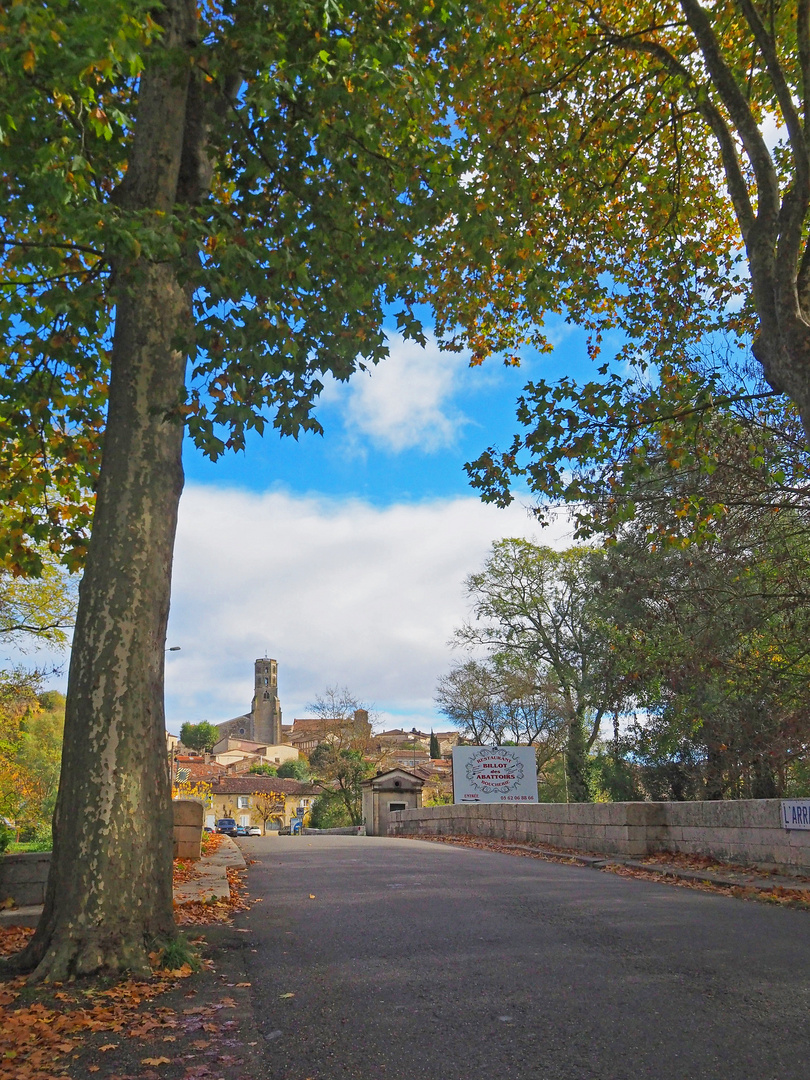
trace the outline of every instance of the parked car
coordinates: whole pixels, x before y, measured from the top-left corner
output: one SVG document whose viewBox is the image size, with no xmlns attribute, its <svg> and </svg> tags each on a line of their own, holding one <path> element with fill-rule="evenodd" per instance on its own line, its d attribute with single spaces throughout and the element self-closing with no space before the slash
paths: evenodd
<svg viewBox="0 0 810 1080">
<path fill-rule="evenodd" d="M 237 824 L 233 818 L 223 818 L 216 821 L 216 832 L 234 836 L 238 835 L 237 830 Z"/>
<path fill-rule="evenodd" d="M 251 836 L 261 836 L 262 834 L 261 829 L 257 826 L 250 826 L 247 831 L 247 834 Z"/>
<path fill-rule="evenodd" d="M 206 825 L 203 826 L 203 831 L 207 833 L 214 833 L 214 828 L 210 826 Z"/>
<path fill-rule="evenodd" d="M 242 825 L 236 825 L 236 831 L 235 836 L 245 836 L 249 835 L 248 828 Z"/>
<path fill-rule="evenodd" d="M 290 826 L 284 826 L 278 829 L 279 835 L 291 835 L 291 830 Z"/>
</svg>

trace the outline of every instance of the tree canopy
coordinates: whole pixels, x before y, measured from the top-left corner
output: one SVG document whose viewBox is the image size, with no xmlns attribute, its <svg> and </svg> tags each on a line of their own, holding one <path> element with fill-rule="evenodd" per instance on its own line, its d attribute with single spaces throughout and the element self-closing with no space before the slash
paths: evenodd
<svg viewBox="0 0 810 1080">
<path fill-rule="evenodd" d="M 183 746 L 196 751 L 206 751 L 210 753 L 220 737 L 219 728 L 208 721 L 202 721 L 196 724 L 189 722 L 183 723 L 180 730 L 180 740 Z"/>
<path fill-rule="evenodd" d="M 726 0 L 707 6 L 695 0 L 650 0 L 641 4 L 567 2 L 536 5 L 509 2 L 481 10 L 478 22 L 436 62 L 457 118 L 459 154 L 467 159 L 467 202 L 437 239 L 432 274 L 441 305 L 439 325 L 456 344 L 469 344 L 476 360 L 503 349 L 518 357 L 522 346 L 550 347 L 542 322 L 556 313 L 589 330 L 591 356 L 607 359 L 593 379 L 581 385 L 568 378 L 553 386 L 541 380 L 527 387 L 518 413 L 527 430 L 505 449 L 489 448 L 469 469 L 485 497 L 508 502 L 510 478 L 528 468 L 529 481 L 542 496 L 579 498 L 576 481 L 569 483 L 569 462 L 599 463 L 628 429 L 641 440 L 655 418 L 670 418 L 663 442 L 687 445 L 696 420 L 725 400 L 767 394 L 787 395 L 810 431 L 810 250 L 806 233 L 810 199 L 810 55 L 806 0 L 776 5 L 750 0 Z M 743 356 L 751 349 L 759 366 L 749 379 L 727 388 L 696 370 L 696 354 L 722 339 Z M 678 420 L 692 418 L 681 440 Z"/>
<path fill-rule="evenodd" d="M 0 398 L 5 429 L 0 466 L 0 490 L 9 509 L 0 555 L 36 571 L 36 543 L 51 543 L 73 564 L 84 559 L 104 428 L 117 295 L 124 265 L 176 259 L 193 308 L 177 337 L 190 357 L 188 376 L 169 408 L 210 458 L 243 447 L 247 431 L 272 426 L 286 434 L 321 428 L 312 411 L 326 372 L 340 380 L 385 356 L 383 309 L 394 303 L 403 334 L 422 335 L 410 308 L 423 273 L 413 259 L 413 239 L 438 219 L 437 192 L 448 164 L 427 151 L 446 126 L 432 119 L 432 87 L 414 57 L 443 27 L 421 18 L 420 5 L 325 5 L 306 0 L 264 5 L 245 0 L 167 3 L 158 14 L 151 4 L 101 0 L 89 12 L 63 0 L 46 6 L 25 2 L 10 6 L 0 27 L 3 203 L 0 273 L 6 299 L 0 317 L 3 369 Z M 191 96 L 180 187 L 159 205 L 137 192 L 133 153 L 149 122 L 143 96 L 153 58 L 170 54 L 176 20 L 191 19 L 183 46 Z"/>
</svg>

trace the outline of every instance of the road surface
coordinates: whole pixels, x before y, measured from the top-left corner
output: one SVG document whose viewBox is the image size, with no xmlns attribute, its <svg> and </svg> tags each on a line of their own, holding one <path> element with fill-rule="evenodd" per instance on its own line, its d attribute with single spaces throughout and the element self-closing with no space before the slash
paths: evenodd
<svg viewBox="0 0 810 1080">
<path fill-rule="evenodd" d="M 434 843 L 384 838 L 277 836 L 239 841 L 247 857 L 256 860 L 247 873 L 251 895 L 265 898 L 236 920 L 243 954 L 267 1080 L 717 1080 L 807 1080 L 810 1076 L 810 914 L 582 868 Z"/>
</svg>

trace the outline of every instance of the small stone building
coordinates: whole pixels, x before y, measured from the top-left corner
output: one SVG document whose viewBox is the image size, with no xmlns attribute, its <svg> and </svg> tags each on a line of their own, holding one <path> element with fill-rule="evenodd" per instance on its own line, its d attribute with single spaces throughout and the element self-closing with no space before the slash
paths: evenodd
<svg viewBox="0 0 810 1080">
<path fill-rule="evenodd" d="M 391 813 L 400 810 L 418 808 L 422 806 L 422 788 L 425 781 L 420 776 L 401 768 L 394 768 L 376 775 L 362 782 L 362 811 L 367 835 L 376 836 L 387 836 Z"/>
</svg>

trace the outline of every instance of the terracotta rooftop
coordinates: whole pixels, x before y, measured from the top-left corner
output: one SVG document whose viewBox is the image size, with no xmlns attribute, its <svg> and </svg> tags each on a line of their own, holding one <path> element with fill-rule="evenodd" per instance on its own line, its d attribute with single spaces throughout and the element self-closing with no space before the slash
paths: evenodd
<svg viewBox="0 0 810 1080">
<path fill-rule="evenodd" d="M 205 763 L 201 759 L 193 761 L 185 762 L 179 759 L 176 767 L 175 778 L 182 771 L 188 773 L 187 782 L 208 781 L 223 774 L 226 768 L 225 766 L 216 762 Z"/>
<path fill-rule="evenodd" d="M 320 787 L 292 779 L 272 777 L 260 775 L 241 775 L 237 776 L 225 775 L 212 781 L 212 794 L 237 794 L 274 793 L 290 795 L 317 795 L 321 793 Z"/>
</svg>

